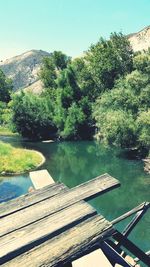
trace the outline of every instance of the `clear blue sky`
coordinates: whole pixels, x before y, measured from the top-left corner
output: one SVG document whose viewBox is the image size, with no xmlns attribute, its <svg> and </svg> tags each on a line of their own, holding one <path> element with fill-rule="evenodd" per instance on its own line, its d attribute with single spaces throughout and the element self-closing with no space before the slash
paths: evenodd
<svg viewBox="0 0 150 267">
<path fill-rule="evenodd" d="M 95 43 L 102 36 L 107 38 L 111 32 L 117 32 L 121 31 L 125 34 L 138 31 L 146 26 L 150 25 L 150 0 L 0 0 L 0 59 L 8 58 L 10 57 L 32 49 L 41 49 L 50 52 L 56 50 L 60 50 L 71 56 L 79 56 L 83 51 L 87 50 L 91 43 Z"/>
</svg>

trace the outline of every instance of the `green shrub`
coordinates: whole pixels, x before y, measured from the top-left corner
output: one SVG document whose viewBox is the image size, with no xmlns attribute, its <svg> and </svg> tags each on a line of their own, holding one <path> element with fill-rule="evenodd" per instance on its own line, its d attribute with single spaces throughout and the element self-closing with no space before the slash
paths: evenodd
<svg viewBox="0 0 150 267">
<path fill-rule="evenodd" d="M 52 121 L 52 107 L 49 99 L 42 97 L 40 97 L 31 93 L 27 93 L 21 92 L 21 93 L 14 95 L 13 100 L 11 105 L 12 111 L 12 120 L 18 133 L 19 133 L 24 137 L 26 137 L 32 139 L 37 139 L 48 138 L 52 136 L 56 132 L 56 128 L 53 122 Z"/>
</svg>

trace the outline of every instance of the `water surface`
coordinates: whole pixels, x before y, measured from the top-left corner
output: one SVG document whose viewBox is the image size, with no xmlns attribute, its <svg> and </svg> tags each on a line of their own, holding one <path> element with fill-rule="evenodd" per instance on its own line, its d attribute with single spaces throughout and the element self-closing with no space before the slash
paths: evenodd
<svg viewBox="0 0 150 267">
<path fill-rule="evenodd" d="M 21 141 L 12 143 L 16 146 L 22 146 L 39 150 L 45 155 L 46 161 L 42 168 L 47 168 L 55 181 L 59 181 L 64 183 L 70 188 L 89 180 L 97 176 L 106 172 L 118 179 L 121 183 L 121 187 L 96 198 L 90 202 L 100 214 L 104 215 L 110 221 L 115 218 L 128 211 L 134 207 L 145 201 L 150 201 L 149 193 L 150 185 L 150 176 L 143 171 L 143 163 L 138 160 L 129 160 L 126 155 L 121 150 L 114 148 L 107 148 L 93 141 L 77 142 L 47 143 L 38 143 L 22 142 Z M 6 200 L 26 193 L 31 185 L 31 182 L 27 174 L 22 176 L 17 176 L 5 178 L 0 178 L 0 201 Z M 139 223 L 130 236 L 131 239 L 145 251 L 149 250 L 150 238 L 150 229 L 149 225 L 150 219 L 150 212 L 148 212 Z M 129 219 L 119 224 L 116 226 L 119 230 L 123 229 L 129 220 Z"/>
</svg>

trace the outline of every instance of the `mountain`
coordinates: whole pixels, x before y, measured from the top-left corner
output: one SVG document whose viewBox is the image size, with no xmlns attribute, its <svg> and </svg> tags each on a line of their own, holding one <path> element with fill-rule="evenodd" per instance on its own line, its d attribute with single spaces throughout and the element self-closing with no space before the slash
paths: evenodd
<svg viewBox="0 0 150 267">
<path fill-rule="evenodd" d="M 24 88 L 23 90 L 27 92 L 32 92 L 32 93 L 40 95 L 42 93 L 43 89 L 43 84 L 41 80 L 38 80 L 36 81 L 30 85 Z"/>
<path fill-rule="evenodd" d="M 150 26 L 148 26 L 146 27 L 140 31 L 139 32 L 130 34 L 127 36 L 129 41 L 130 41 L 132 47 L 135 53 L 137 51 L 147 50 L 150 46 Z"/>
<path fill-rule="evenodd" d="M 2 62 L 0 62 L 0 67 L 3 71 L 7 77 L 11 78 L 13 81 L 14 86 L 14 90 L 17 90 L 22 88 L 31 87 L 32 89 L 32 85 L 39 80 L 38 75 L 43 58 L 47 56 L 50 56 L 50 53 L 40 50 L 32 50 L 22 54 L 6 60 Z M 42 87 L 42 83 L 37 83 L 41 85 Z"/>
<path fill-rule="evenodd" d="M 7 77 L 12 78 L 14 85 L 14 90 L 19 90 L 17 89 L 25 88 L 26 90 L 35 92 L 40 93 L 42 89 L 42 83 L 43 82 L 39 81 L 38 74 L 39 71 L 42 63 L 43 58 L 47 56 L 50 56 L 51 54 L 45 51 L 39 50 L 32 50 L 22 54 L 6 60 L 2 62 L 1 60 L 0 65 L 0 67 L 3 71 Z M 147 27 L 146 27 L 142 30 L 136 33 L 134 33 L 127 35 L 128 39 L 129 40 L 134 51 L 138 51 L 147 50 L 150 45 L 150 26 L 149 26 Z"/>
</svg>

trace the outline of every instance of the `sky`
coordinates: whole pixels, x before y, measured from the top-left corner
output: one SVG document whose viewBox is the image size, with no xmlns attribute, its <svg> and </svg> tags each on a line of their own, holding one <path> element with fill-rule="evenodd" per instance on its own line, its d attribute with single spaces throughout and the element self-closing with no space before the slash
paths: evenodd
<svg viewBox="0 0 150 267">
<path fill-rule="evenodd" d="M 97 42 L 101 36 L 105 38 L 108 38 L 111 32 L 122 32 L 123 34 L 127 34 L 139 31 L 150 24 L 150 0 L 0 0 L 0 60 L 6 59 L 11 57 L 33 49 L 39 49 L 51 52 L 58 50 L 63 52 L 70 56 L 74 57 L 79 56 L 90 47 L 90 45 Z"/>
</svg>

